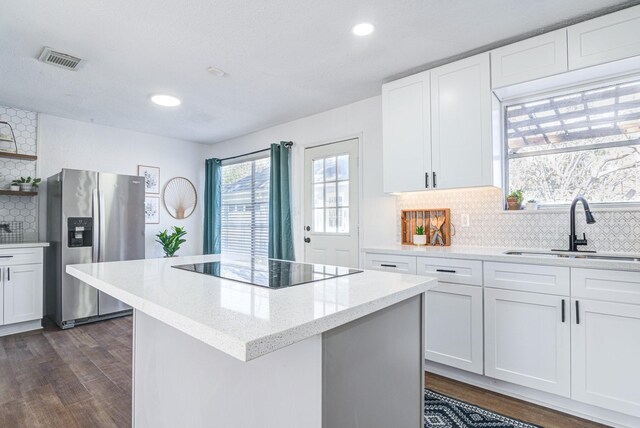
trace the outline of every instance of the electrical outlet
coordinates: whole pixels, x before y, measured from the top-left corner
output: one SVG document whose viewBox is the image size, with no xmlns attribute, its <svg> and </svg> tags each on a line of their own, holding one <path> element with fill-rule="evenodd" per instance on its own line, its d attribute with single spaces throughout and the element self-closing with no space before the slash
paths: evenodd
<svg viewBox="0 0 640 428">
<path fill-rule="evenodd" d="M 469 227 L 470 225 L 470 220 L 469 215 L 468 213 L 464 213 L 462 214 L 461 215 L 461 226 L 464 227 Z"/>
</svg>

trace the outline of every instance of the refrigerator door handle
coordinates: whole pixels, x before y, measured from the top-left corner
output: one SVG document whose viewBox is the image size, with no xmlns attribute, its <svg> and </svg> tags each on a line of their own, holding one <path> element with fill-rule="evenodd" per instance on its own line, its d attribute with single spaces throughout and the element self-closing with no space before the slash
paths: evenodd
<svg viewBox="0 0 640 428">
<path fill-rule="evenodd" d="M 92 240 L 92 262 L 95 263 L 99 261 L 99 253 L 100 233 L 100 229 L 99 225 L 100 221 L 100 205 L 99 201 L 98 190 L 94 189 L 92 193 L 92 215 L 93 219 Z"/>
<path fill-rule="evenodd" d="M 99 244 L 99 256 L 98 261 L 100 262 L 104 261 L 105 249 L 105 239 L 104 239 L 106 231 L 105 216 L 105 203 L 104 196 L 101 191 L 98 190 L 99 204 L 99 237 L 100 235 Z"/>
</svg>

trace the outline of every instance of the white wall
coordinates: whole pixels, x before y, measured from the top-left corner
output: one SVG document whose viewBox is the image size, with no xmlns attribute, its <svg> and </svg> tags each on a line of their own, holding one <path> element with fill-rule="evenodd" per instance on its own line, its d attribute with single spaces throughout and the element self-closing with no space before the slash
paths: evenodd
<svg viewBox="0 0 640 428">
<path fill-rule="evenodd" d="M 361 212 L 360 239 L 361 247 L 390 244 L 396 242 L 395 221 L 395 197 L 383 194 L 382 177 L 382 110 L 381 97 L 377 96 L 321 113 L 283 124 L 210 146 L 207 151 L 209 157 L 223 158 L 265 148 L 275 142 L 292 140 L 294 144 L 292 156 L 292 191 L 295 247 L 297 260 L 304 260 L 303 231 L 303 168 L 304 148 L 356 136 L 361 139 Z"/>
<path fill-rule="evenodd" d="M 63 168 L 80 169 L 131 175 L 137 175 L 137 164 L 156 166 L 160 168 L 161 189 L 172 177 L 183 176 L 192 181 L 196 187 L 198 194 L 198 205 L 195 212 L 187 220 L 177 220 L 171 217 L 161 204 L 160 224 L 146 225 L 146 258 L 163 256 L 160 245 L 155 242 L 155 234 L 174 225 L 186 227 L 188 234 L 179 255 L 202 254 L 203 216 L 204 160 L 205 146 L 190 142 L 51 116 L 40 113 L 38 132 L 38 174 L 45 182 L 48 177 L 57 173 Z M 46 185 L 42 185 L 39 197 L 39 235 L 41 240 L 46 240 Z"/>
</svg>

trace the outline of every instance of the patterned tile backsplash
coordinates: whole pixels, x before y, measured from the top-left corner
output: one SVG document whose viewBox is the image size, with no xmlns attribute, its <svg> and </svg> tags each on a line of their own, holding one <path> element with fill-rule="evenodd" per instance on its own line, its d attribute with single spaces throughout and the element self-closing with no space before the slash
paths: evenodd
<svg viewBox="0 0 640 428">
<path fill-rule="evenodd" d="M 494 188 L 450 190 L 408 193 L 397 196 L 396 205 L 398 213 L 396 228 L 397 241 L 400 242 L 401 227 L 400 222 L 400 213 L 401 209 L 451 208 L 451 221 L 455 228 L 455 234 L 452 238 L 452 245 L 471 246 L 482 246 L 508 248 L 523 248 L 564 249 L 568 247 L 569 224 L 569 210 L 507 212 L 502 209 L 502 190 Z M 606 252 L 631 252 L 640 253 L 640 210 L 592 210 L 597 223 L 587 226 L 580 204 L 576 217 L 577 231 L 579 235 L 586 233 L 589 245 L 581 248 Z M 461 227 L 461 217 L 464 213 L 469 215 L 469 227 Z"/>
<path fill-rule="evenodd" d="M 34 239 L 37 235 L 37 197 L 0 195 L 0 222 L 13 221 L 22 221 L 25 239 Z M 13 108 L 0 106 L 0 121 L 10 122 L 14 132 L 19 153 L 37 155 L 37 113 Z M 8 189 L 11 181 L 22 176 L 27 177 L 36 175 L 36 162 L 5 158 L 0 158 L 0 189 Z M 9 128 L 4 125 L 0 125 L 0 134 L 10 134 Z M 2 148 L 10 147 L 10 143 L 2 141 Z"/>
</svg>

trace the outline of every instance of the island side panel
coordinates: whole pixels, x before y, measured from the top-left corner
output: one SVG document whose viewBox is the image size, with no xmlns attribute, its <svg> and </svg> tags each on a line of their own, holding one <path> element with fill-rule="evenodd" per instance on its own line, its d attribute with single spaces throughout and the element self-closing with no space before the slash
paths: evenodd
<svg viewBox="0 0 640 428">
<path fill-rule="evenodd" d="M 323 428 L 354 428 L 423 427 L 424 391 L 424 295 L 419 295 L 350 323 L 323 333 Z"/>
<path fill-rule="evenodd" d="M 205 427 L 272 428 L 295 427 L 321 428 L 321 336 L 317 335 L 248 362 L 242 362 L 140 312 L 135 310 L 134 379 L 134 402 L 133 427 L 151 427 L 158 428 L 183 426 L 192 428 Z"/>
</svg>

